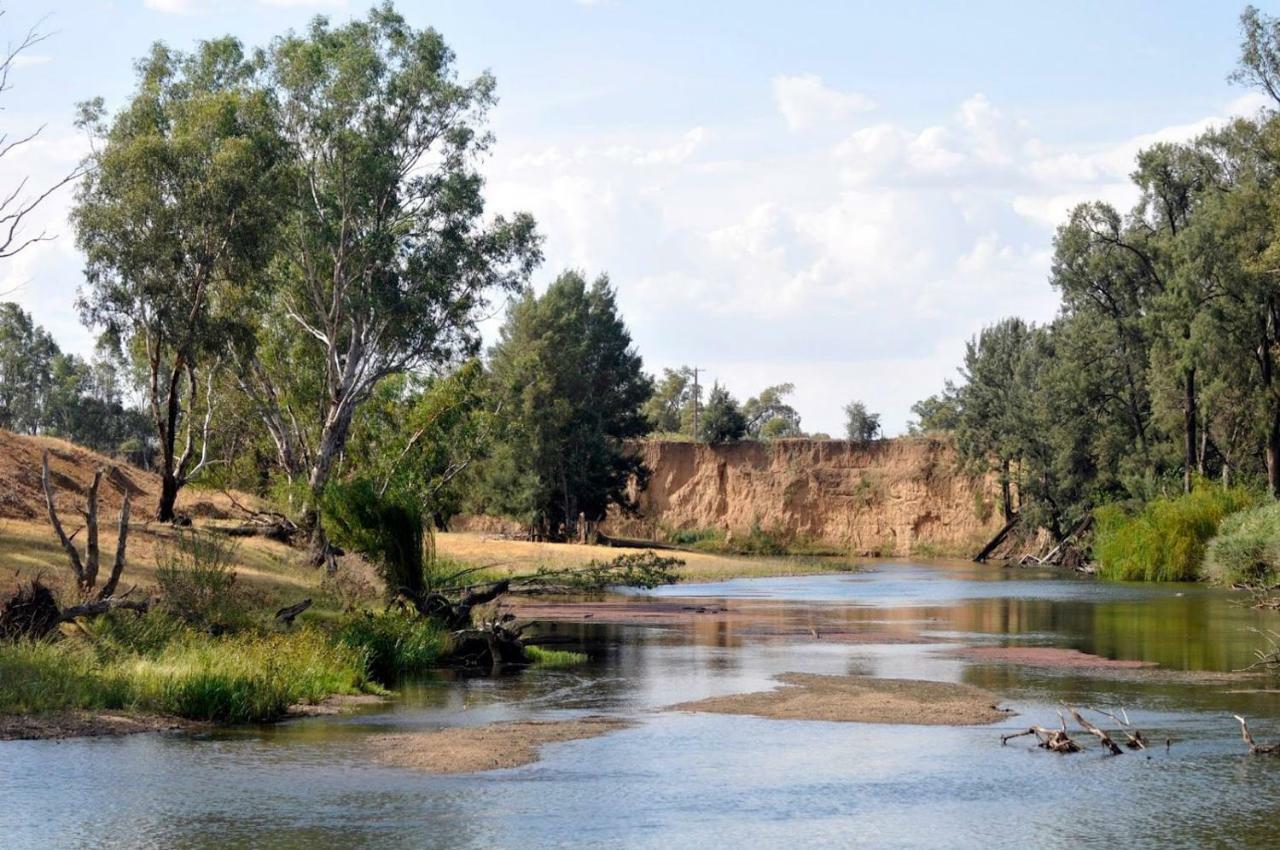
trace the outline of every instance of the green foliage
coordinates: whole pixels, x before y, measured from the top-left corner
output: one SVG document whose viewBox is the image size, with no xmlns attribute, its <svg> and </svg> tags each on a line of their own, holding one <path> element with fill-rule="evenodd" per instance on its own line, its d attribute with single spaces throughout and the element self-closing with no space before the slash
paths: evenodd
<svg viewBox="0 0 1280 850">
<path fill-rule="evenodd" d="M 758 396 L 750 398 L 742 407 L 742 413 L 746 420 L 747 435 L 752 439 L 770 440 L 771 439 L 803 436 L 799 413 L 784 400 L 794 392 L 794 385 L 789 382 L 765 388 Z"/>
<path fill-rule="evenodd" d="M 545 668 L 568 668 L 578 666 L 587 663 L 589 659 L 586 654 L 570 651 L 546 649 L 535 645 L 524 646 L 524 654 L 533 666 Z"/>
<path fill-rule="evenodd" d="M 152 428 L 147 416 L 123 405 L 119 369 L 107 352 L 100 352 L 91 364 L 75 355 L 63 353 L 51 336 L 15 303 L 0 303 L 0 427 L 20 433 L 55 435 L 106 453 L 122 452 L 130 442 L 140 447 Z"/>
<path fill-rule="evenodd" d="M 1154 499 L 1136 512 L 1127 511 L 1121 504 L 1103 505 L 1094 510 L 1096 523 L 1093 550 L 1103 576 L 1113 580 L 1188 581 L 1199 578 L 1207 544 L 1216 533 L 1224 518 L 1255 503 L 1256 495 L 1238 488 L 1225 488 L 1201 483 L 1190 493 L 1171 498 L 1165 497 Z"/>
<path fill-rule="evenodd" d="M 863 402 L 855 400 L 845 405 L 846 424 L 845 429 L 847 439 L 857 442 L 868 442 L 877 438 L 880 433 L 880 414 L 869 412 Z"/>
<path fill-rule="evenodd" d="M 246 616 L 245 601 L 236 584 L 235 564 L 238 546 L 229 539 L 213 534 L 187 529 L 178 531 L 173 540 L 160 546 L 156 556 L 157 566 L 155 576 L 165 610 L 176 617 L 197 625 L 225 627 L 242 623 Z"/>
<path fill-rule="evenodd" d="M 179 431 L 194 432 L 199 398 L 206 389 L 204 372 L 244 318 L 237 314 L 237 286 L 260 279 L 269 257 L 278 211 L 280 165 L 286 147 L 278 131 L 274 99 L 255 82 L 260 69 L 234 38 L 203 41 L 194 53 L 183 55 L 158 43 L 138 66 L 138 85 L 127 105 L 107 122 L 101 99 L 82 106 L 80 124 L 97 138 L 72 217 L 86 262 L 86 285 L 80 305 L 86 324 L 97 327 L 143 363 L 166 485 L 159 512 L 160 520 L 170 519 L 177 489 L 199 468 L 195 451 L 179 449 Z"/>
<path fill-rule="evenodd" d="M 364 659 L 361 651 L 335 643 L 319 631 L 303 628 L 283 634 L 244 633 L 216 638 L 155 614 L 96 626 L 94 642 L 76 639 L 0 645 L 0 713 L 29 713 L 68 709 L 132 710 L 173 715 L 191 719 L 230 722 L 258 722 L 281 718 L 291 705 L 319 701 L 332 694 L 357 693 L 365 683 Z"/>
<path fill-rule="evenodd" d="M 494 457 L 485 465 L 484 492 L 477 494 L 477 507 L 528 523 L 544 538 L 559 539 L 574 535 L 581 514 L 590 524 L 602 520 L 612 504 L 627 510 L 632 505 L 627 488 L 634 479 L 643 483 L 646 472 L 639 457 L 625 449 L 624 440 L 641 436 L 649 429 L 641 408 L 653 389 L 617 309 L 615 293 L 605 276 L 590 284 L 577 272 L 565 272 L 540 297 L 529 291 L 511 306 L 497 344 L 490 353 L 493 386 L 504 430 Z"/>
<path fill-rule="evenodd" d="M 655 382 L 653 393 L 643 406 L 643 412 L 653 435 L 668 439 L 672 435 L 683 435 L 685 439 L 693 439 L 693 415 L 695 407 L 702 404 L 702 384 L 695 385 L 695 376 L 692 367 L 684 366 L 677 369 L 664 369 L 661 379 Z"/>
<path fill-rule="evenodd" d="M 393 596 L 403 588 L 418 597 L 426 590 L 426 547 L 429 540 L 421 507 L 380 496 L 371 482 L 364 479 L 357 479 L 348 483 L 333 483 L 326 492 L 325 505 L 326 518 L 338 543 L 363 555 L 376 565 L 385 583 L 388 595 Z"/>
<path fill-rule="evenodd" d="M 705 442 L 714 444 L 738 441 L 747 436 L 748 423 L 737 401 L 728 390 L 717 382 L 713 386 L 708 396 L 707 403 L 699 419 L 700 439 Z"/>
<path fill-rule="evenodd" d="M 553 584 L 558 587 L 587 591 L 598 591 L 617 586 L 648 589 L 664 585 L 677 583 L 680 579 L 678 569 L 684 565 L 684 561 L 674 557 L 659 555 L 652 551 L 620 555 L 607 561 L 592 560 L 584 567 L 571 570 L 541 568 L 530 580 L 531 584 Z"/>
<path fill-rule="evenodd" d="M 1204 577 L 1217 583 L 1233 585 L 1270 586 L 1280 582 L 1280 502 L 1270 502 L 1264 505 L 1229 515 L 1220 524 L 1217 535 L 1210 541 L 1204 559 Z"/>
<path fill-rule="evenodd" d="M 350 616 L 340 623 L 336 631 L 336 640 L 343 645 L 359 651 L 364 659 L 368 675 L 379 682 L 392 683 L 400 676 L 425 672 L 437 666 L 449 647 L 449 636 L 439 623 L 427 618 L 393 608 L 377 614 L 363 612 Z"/>
<path fill-rule="evenodd" d="M 438 529 L 461 509 L 462 493 L 459 486 L 467 469 L 490 451 L 495 423 L 489 403 L 486 375 L 479 360 L 470 360 L 443 376 L 394 375 L 381 380 L 353 423 L 340 471 L 372 482 L 388 499 L 417 505 Z"/>
</svg>

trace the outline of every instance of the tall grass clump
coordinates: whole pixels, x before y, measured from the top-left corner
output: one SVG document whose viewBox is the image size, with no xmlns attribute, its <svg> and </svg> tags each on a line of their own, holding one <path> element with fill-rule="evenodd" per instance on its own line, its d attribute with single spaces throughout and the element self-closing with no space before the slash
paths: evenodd
<svg viewBox="0 0 1280 850">
<path fill-rule="evenodd" d="M 218 536 L 189 529 L 180 531 L 172 541 L 159 548 L 156 555 L 157 567 L 155 575 L 160 592 L 162 605 L 168 612 L 193 624 L 226 627 L 243 624 L 247 616 L 245 602 L 236 583 L 235 565 L 238 548 L 234 542 Z"/>
<path fill-rule="evenodd" d="M 336 633 L 336 642 L 360 653 L 368 675 L 379 682 L 388 683 L 403 675 L 424 672 L 436 666 L 449 647 L 449 636 L 443 627 L 435 620 L 392 609 L 378 614 L 365 612 L 351 616 L 341 624 Z"/>
<path fill-rule="evenodd" d="M 293 704 L 317 702 L 330 695 L 360 692 L 367 680 L 363 652 L 334 641 L 321 632 L 306 628 L 280 634 L 244 633 L 215 637 L 161 613 L 140 617 L 128 615 L 103 618 L 85 636 L 48 641 L 0 643 L 0 713 L 33 713 L 69 709 L 131 710 L 220 722 L 255 722 L 279 719 Z"/>
<path fill-rule="evenodd" d="M 1272 502 L 1261 506 L 1229 515 L 1221 524 L 1217 534 L 1208 545 L 1205 557 L 1203 574 L 1206 579 L 1225 584 L 1263 586 L 1275 585 L 1280 579 L 1280 502 Z"/>
<path fill-rule="evenodd" d="M 1191 493 L 1173 497 L 1155 498 L 1136 512 L 1128 512 L 1121 504 L 1106 505 L 1095 509 L 1096 526 L 1093 550 L 1103 577 L 1113 580 L 1188 581 L 1199 578 L 1207 544 L 1214 537 L 1224 517 L 1252 506 L 1257 499 L 1251 492 L 1240 488 L 1225 488 L 1201 482 Z"/>
</svg>

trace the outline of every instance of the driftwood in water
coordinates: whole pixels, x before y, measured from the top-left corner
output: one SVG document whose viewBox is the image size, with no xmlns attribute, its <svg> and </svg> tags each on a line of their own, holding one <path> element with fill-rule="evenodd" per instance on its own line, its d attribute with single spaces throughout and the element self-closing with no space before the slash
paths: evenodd
<svg viewBox="0 0 1280 850">
<path fill-rule="evenodd" d="M 1019 523 L 1019 515 L 1014 515 L 1005 525 L 973 558 L 974 562 L 981 563 L 985 562 L 991 554 L 1001 545 L 1011 532 Z"/>
<path fill-rule="evenodd" d="M 1001 736 L 1002 745 L 1015 738 L 1033 735 L 1036 737 L 1038 747 L 1063 755 L 1080 752 L 1083 748 L 1071 739 L 1067 731 L 1065 718 L 1059 713 L 1061 724 L 1061 729 L 1051 729 L 1036 725 L 1031 727 L 1025 731 Z"/>
<path fill-rule="evenodd" d="M 1096 713 L 1109 717 L 1121 727 L 1121 731 L 1126 737 L 1125 746 L 1133 750 L 1147 749 L 1148 741 L 1140 730 L 1133 726 L 1128 717 L 1125 709 L 1120 707 L 1120 717 L 1113 713 L 1095 708 L 1087 709 Z"/>
<path fill-rule="evenodd" d="M 1086 719 L 1074 708 L 1069 708 L 1071 715 L 1083 729 L 1098 738 L 1104 747 L 1113 755 L 1119 755 L 1123 753 L 1122 748 L 1111 738 L 1109 734 L 1091 722 Z"/>
<path fill-rule="evenodd" d="M 1260 744 L 1256 743 L 1249 729 L 1245 717 L 1238 715 L 1233 716 L 1240 722 L 1242 738 L 1248 746 L 1250 753 L 1255 754 L 1280 754 L 1280 744 Z"/>
</svg>

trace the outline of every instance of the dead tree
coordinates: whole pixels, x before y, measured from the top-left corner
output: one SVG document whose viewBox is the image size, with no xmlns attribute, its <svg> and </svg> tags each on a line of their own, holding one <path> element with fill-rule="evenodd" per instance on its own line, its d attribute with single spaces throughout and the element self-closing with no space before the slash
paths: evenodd
<svg viewBox="0 0 1280 850">
<path fill-rule="evenodd" d="M 1065 717 L 1059 712 L 1061 724 L 1061 729 L 1051 729 L 1036 725 L 1031 727 L 1025 731 L 1001 736 L 1002 745 L 1015 738 L 1033 735 L 1036 737 L 1038 747 L 1063 755 L 1080 752 L 1083 748 L 1068 735 Z"/>
<path fill-rule="evenodd" d="M 1120 717 L 1114 713 L 1091 707 L 1090 711 L 1109 717 L 1119 725 L 1126 738 L 1125 746 L 1132 750 L 1147 749 L 1148 742 L 1142 732 L 1131 723 L 1124 708 L 1120 707 Z"/>
<path fill-rule="evenodd" d="M 1083 729 L 1098 738 L 1104 747 L 1113 755 L 1119 755 L 1123 753 L 1123 749 L 1111 738 L 1109 734 L 1091 722 L 1087 720 L 1073 707 L 1067 708 L 1075 720 Z"/>
<path fill-rule="evenodd" d="M 83 597 L 90 597 L 96 587 L 99 571 L 98 492 L 103 474 L 101 469 L 95 471 L 93 479 L 85 491 L 85 506 L 80 510 L 85 522 L 86 541 L 83 559 L 65 532 L 57 511 L 49 466 L 49 453 L 46 449 L 43 456 L 41 479 L 49 519 L 74 575 L 77 587 Z M 116 552 L 108 579 L 97 592 L 96 601 L 106 601 L 114 595 L 125 565 L 130 507 L 130 494 L 125 488 L 120 516 Z"/>
<path fill-rule="evenodd" d="M 1235 719 L 1240 723 L 1242 738 L 1247 745 L 1251 754 L 1280 754 L 1280 744 L 1260 744 L 1256 743 L 1247 725 L 1245 718 L 1239 715 L 1234 715 Z"/>
<path fill-rule="evenodd" d="M 988 558 L 1005 540 L 1008 536 L 1019 523 L 1019 517 L 1015 514 L 989 542 L 974 556 L 973 561 L 979 563 L 984 563 Z"/>
</svg>

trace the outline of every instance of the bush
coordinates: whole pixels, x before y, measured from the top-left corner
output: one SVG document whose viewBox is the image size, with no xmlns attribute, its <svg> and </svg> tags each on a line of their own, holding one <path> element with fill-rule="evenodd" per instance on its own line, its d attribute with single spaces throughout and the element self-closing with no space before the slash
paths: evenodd
<svg viewBox="0 0 1280 850">
<path fill-rule="evenodd" d="M 237 547 L 233 542 L 218 536 L 193 530 L 180 531 L 173 541 L 158 550 L 156 577 L 165 610 L 192 624 L 226 626 L 241 623 L 245 618 L 245 603 L 236 585 L 235 563 Z"/>
<path fill-rule="evenodd" d="M 1106 505 L 1095 509 L 1096 526 L 1093 550 L 1103 577 L 1114 580 L 1187 581 L 1199 578 L 1207 543 L 1217 532 L 1219 525 L 1226 516 L 1251 506 L 1255 501 L 1254 494 L 1239 488 L 1224 488 L 1200 482 L 1191 493 L 1172 498 L 1156 498 L 1135 513 L 1129 513 L 1121 504 Z"/>
<path fill-rule="evenodd" d="M 348 618 L 339 628 L 337 634 L 338 642 L 361 653 L 367 674 L 377 680 L 386 683 L 394 681 L 398 676 L 423 672 L 436 666 L 449 647 L 448 635 L 439 623 L 423 617 L 393 609 L 379 614 L 363 613 Z"/>
<path fill-rule="evenodd" d="M 1280 503 L 1273 502 L 1259 507 L 1233 514 L 1223 521 L 1216 536 L 1209 542 L 1204 561 L 1204 578 L 1226 584 L 1271 585 L 1280 580 Z"/>
</svg>

